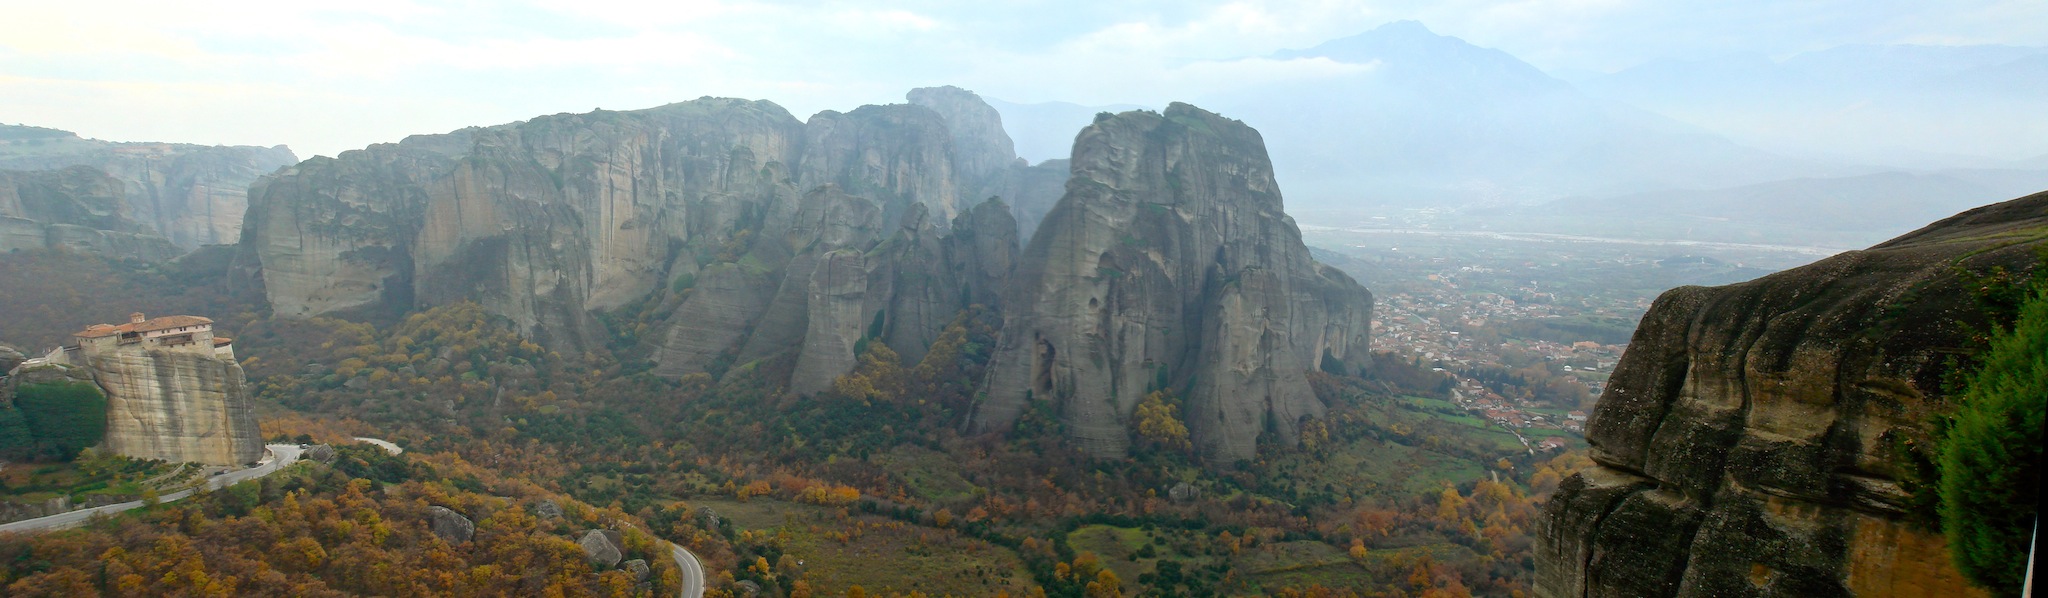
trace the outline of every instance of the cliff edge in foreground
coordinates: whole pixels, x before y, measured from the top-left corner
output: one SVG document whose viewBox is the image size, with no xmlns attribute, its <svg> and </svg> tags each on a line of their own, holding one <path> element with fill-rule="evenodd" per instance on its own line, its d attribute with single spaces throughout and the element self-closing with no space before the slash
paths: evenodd
<svg viewBox="0 0 2048 598">
<path fill-rule="evenodd" d="M 2016 271 L 2037 267 L 2036 250 L 2048 240 L 2048 192 L 1959 214 L 1883 244 L 1737 285 L 1676 288 L 1660 297 L 1642 321 L 1587 426 L 1595 465 L 1568 478 L 1548 505 L 1537 537 L 1537 596 L 1968 596 L 1982 593 L 1965 586 L 1940 535 L 1909 522 L 1910 438 L 1927 437 L 1951 358 L 1969 351 L 1972 331 L 1990 327 L 1968 283 L 1997 265 Z"/>
</svg>

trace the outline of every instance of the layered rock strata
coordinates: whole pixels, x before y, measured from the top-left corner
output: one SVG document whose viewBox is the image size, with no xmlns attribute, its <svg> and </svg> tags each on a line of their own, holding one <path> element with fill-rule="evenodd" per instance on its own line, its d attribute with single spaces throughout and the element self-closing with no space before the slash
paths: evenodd
<svg viewBox="0 0 2048 598">
<path fill-rule="evenodd" d="M 1973 296 L 1975 275 L 2001 266 L 2015 272 L 2041 267 L 2035 253 L 2048 239 L 2048 192 L 1963 213 L 1880 245 L 1744 283 L 1712 288 L 1682 287 L 1663 294 L 1644 317 L 1587 426 L 1595 465 L 1567 478 L 1547 507 L 1537 534 L 1537 596 L 1973 596 L 1953 567 L 1942 538 L 1909 521 L 1910 438 L 1927 438 L 1943 399 L 1943 378 L 1953 358 L 1971 348 L 1973 331 L 1991 326 Z"/>
<path fill-rule="evenodd" d="M 1299 422 L 1325 412 L 1306 382 L 1305 371 L 1331 359 L 1331 367 L 1362 368 L 1369 360 L 1370 293 L 1342 274 L 1312 260 L 1283 204 L 1262 139 L 1251 127 L 1187 105 L 1174 103 L 1163 113 L 1136 111 L 1100 118 L 1077 136 L 1065 195 L 1052 209 L 1022 255 L 1007 297 L 1004 329 L 989 370 L 985 399 L 976 404 L 970 427 L 983 430 L 1008 428 L 1031 401 L 1053 401 L 1077 444 L 1096 456 L 1121 456 L 1128 447 L 1127 419 L 1149 390 L 1170 389 L 1186 399 L 1183 411 L 1193 441 L 1204 459 L 1225 463 L 1253 456 L 1262 433 L 1284 443 L 1296 442 Z"/>
</svg>

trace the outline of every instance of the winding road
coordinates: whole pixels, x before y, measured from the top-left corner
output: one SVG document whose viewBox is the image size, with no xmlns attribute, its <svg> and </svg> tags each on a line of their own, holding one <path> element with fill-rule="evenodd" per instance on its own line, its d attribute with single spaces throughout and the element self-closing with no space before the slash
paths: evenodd
<svg viewBox="0 0 2048 598">
<path fill-rule="evenodd" d="M 95 515 L 104 514 L 110 515 L 144 506 L 144 501 L 138 500 L 13 522 L 0 525 L 0 533 L 31 533 L 72 527 L 82 524 Z M 270 474 L 299 460 L 305 450 L 295 444 L 266 444 L 268 456 L 254 467 L 223 473 L 208 479 L 205 485 L 206 489 L 218 489 Z M 683 598 L 702 598 L 705 588 L 705 576 L 701 564 L 694 554 L 678 545 L 665 542 L 670 548 L 670 555 L 681 571 L 682 583 L 679 594 Z M 384 440 L 357 436 L 355 440 L 377 445 L 393 455 L 402 454 L 403 448 Z M 197 490 L 189 489 L 164 495 L 159 498 L 158 503 L 169 503 L 189 496 Z"/>
<path fill-rule="evenodd" d="M 0 533 L 19 532 L 35 532 L 66 528 L 82 524 L 91 517 L 98 514 L 112 514 L 144 506 L 144 501 L 138 500 L 7 523 L 0 525 Z M 255 467 L 223 473 L 206 480 L 206 489 L 219 489 L 244 481 L 265 476 L 299 460 L 303 450 L 294 444 L 272 444 L 265 446 L 270 456 Z M 161 503 L 173 502 L 189 496 L 197 490 L 187 489 L 163 495 L 157 500 Z"/>
<path fill-rule="evenodd" d="M 702 598 L 705 588 L 705 577 L 701 564 L 694 555 L 680 546 L 672 543 L 668 543 L 671 549 L 671 555 L 681 570 L 682 584 L 679 594 L 682 598 Z"/>
</svg>

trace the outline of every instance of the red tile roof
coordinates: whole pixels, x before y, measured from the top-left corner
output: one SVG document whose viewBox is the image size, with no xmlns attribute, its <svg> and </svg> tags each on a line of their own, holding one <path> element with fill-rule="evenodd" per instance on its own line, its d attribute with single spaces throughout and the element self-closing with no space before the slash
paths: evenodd
<svg viewBox="0 0 2048 598">
<path fill-rule="evenodd" d="M 209 318 L 185 315 L 158 317 L 141 322 L 118 325 L 96 324 L 73 335 L 79 338 L 97 338 L 128 333 L 140 333 L 188 326 L 209 325 L 213 323 Z"/>
</svg>

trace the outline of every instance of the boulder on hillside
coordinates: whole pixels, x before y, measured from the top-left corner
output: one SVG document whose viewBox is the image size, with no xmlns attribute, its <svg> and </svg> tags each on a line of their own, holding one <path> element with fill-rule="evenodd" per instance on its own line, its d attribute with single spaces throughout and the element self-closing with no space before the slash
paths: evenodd
<svg viewBox="0 0 2048 598">
<path fill-rule="evenodd" d="M 633 559 L 625 562 L 622 568 L 632 574 L 636 583 L 645 581 L 651 576 L 651 569 L 648 564 L 644 559 Z"/>
<path fill-rule="evenodd" d="M 603 568 L 610 568 L 618 565 L 623 556 L 623 551 L 617 531 L 592 529 L 585 532 L 577 541 L 589 560 Z"/>
<path fill-rule="evenodd" d="M 433 533 L 452 545 L 467 542 L 473 538 L 475 529 L 474 523 L 468 518 L 448 508 L 440 506 L 431 506 L 429 510 L 429 519 Z"/>
<path fill-rule="evenodd" d="M 338 456 L 336 451 L 331 445 L 323 444 L 317 444 L 306 449 L 302 456 L 307 459 L 323 463 L 333 463 Z"/>
<path fill-rule="evenodd" d="M 535 504 L 533 508 L 536 517 L 543 520 L 558 519 L 564 516 L 564 512 L 558 504 L 551 500 L 542 500 Z"/>
</svg>

